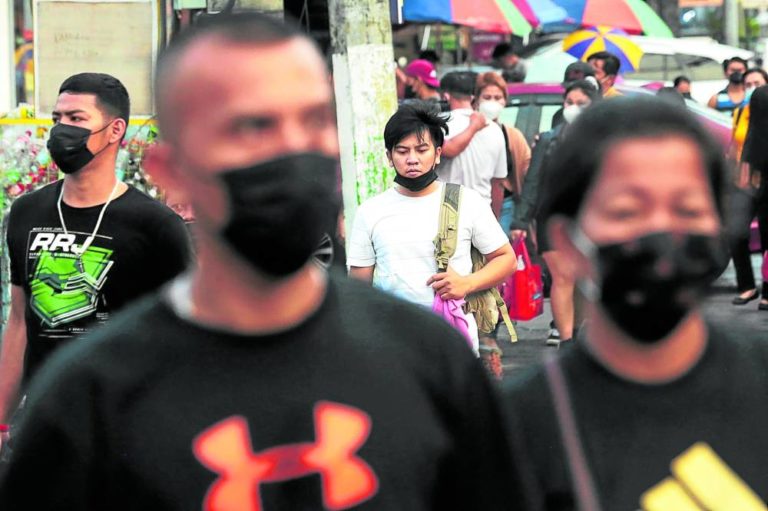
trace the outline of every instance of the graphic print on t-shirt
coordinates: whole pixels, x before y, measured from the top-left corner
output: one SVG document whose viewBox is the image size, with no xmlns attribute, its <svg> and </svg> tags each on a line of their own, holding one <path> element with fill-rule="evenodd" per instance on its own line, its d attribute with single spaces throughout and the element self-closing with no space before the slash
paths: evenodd
<svg viewBox="0 0 768 511">
<path fill-rule="evenodd" d="M 759 497 L 717 454 L 707 443 L 697 443 L 673 460 L 671 467 L 672 477 L 667 478 L 643 494 L 641 498 L 642 511 L 661 511 L 665 510 L 686 511 L 699 511 L 725 509 L 744 511 L 767 511 L 768 509 Z"/>
<path fill-rule="evenodd" d="M 109 239 L 99 235 L 88 247 L 83 254 L 78 253 L 89 233 L 71 232 L 65 233 L 58 230 L 46 229 L 31 231 L 27 258 L 28 266 L 31 270 L 29 279 L 31 308 L 47 327 L 55 327 L 87 317 L 96 312 L 101 292 L 113 263 L 112 258 L 113 251 L 99 246 L 99 240 Z M 79 237 L 82 243 L 77 243 Z"/>
<path fill-rule="evenodd" d="M 232 416 L 208 428 L 193 441 L 193 451 L 198 460 L 205 466 L 219 475 L 207 492 L 202 509 L 209 511 L 273 511 L 263 509 L 260 493 L 260 484 L 286 481 L 316 474 L 321 474 L 324 508 L 332 511 L 348 509 L 374 497 L 378 490 L 378 479 L 374 471 L 356 452 L 365 444 L 371 430 L 371 418 L 364 412 L 354 407 L 320 400 L 314 407 L 315 441 L 273 446 L 254 453 L 246 419 L 240 416 Z"/>
</svg>

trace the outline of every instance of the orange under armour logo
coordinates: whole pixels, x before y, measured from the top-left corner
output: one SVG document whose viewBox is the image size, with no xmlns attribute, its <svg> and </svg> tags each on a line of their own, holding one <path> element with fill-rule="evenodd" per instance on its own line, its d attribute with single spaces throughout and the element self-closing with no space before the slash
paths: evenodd
<svg viewBox="0 0 768 511">
<path fill-rule="evenodd" d="M 247 421 L 242 416 L 232 416 L 207 429 L 193 441 L 193 452 L 203 465 L 221 476 L 210 487 L 204 500 L 204 509 L 210 511 L 262 511 L 260 484 L 284 481 L 319 473 L 322 481 L 323 505 L 330 510 L 342 510 L 359 504 L 373 497 L 378 489 L 378 480 L 372 468 L 355 454 L 368 438 L 371 428 L 371 419 L 367 414 L 355 408 L 335 403 L 321 401 L 314 406 L 315 443 L 307 442 L 277 446 L 253 454 Z"/>
</svg>

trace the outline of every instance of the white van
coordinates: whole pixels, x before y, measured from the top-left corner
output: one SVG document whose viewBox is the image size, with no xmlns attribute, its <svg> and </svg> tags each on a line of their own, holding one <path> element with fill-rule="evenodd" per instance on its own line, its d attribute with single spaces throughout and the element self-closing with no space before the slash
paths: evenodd
<svg viewBox="0 0 768 511">
<path fill-rule="evenodd" d="M 623 74 L 624 82 L 630 85 L 639 85 L 655 81 L 664 82 L 669 86 L 677 76 L 686 75 L 692 82 L 692 97 L 699 102 L 706 104 L 710 97 L 728 85 L 721 66 L 724 60 L 737 56 L 749 61 L 753 61 L 755 53 L 739 48 L 720 44 L 708 37 L 676 38 L 663 38 L 639 36 L 629 36 L 632 40 L 640 46 L 644 53 L 640 63 L 640 68 L 637 72 Z M 561 34 L 559 38 L 554 36 L 526 57 L 528 71 L 525 82 L 558 82 L 562 80 L 565 67 L 577 59 L 562 51 L 561 40 L 567 34 Z"/>
</svg>

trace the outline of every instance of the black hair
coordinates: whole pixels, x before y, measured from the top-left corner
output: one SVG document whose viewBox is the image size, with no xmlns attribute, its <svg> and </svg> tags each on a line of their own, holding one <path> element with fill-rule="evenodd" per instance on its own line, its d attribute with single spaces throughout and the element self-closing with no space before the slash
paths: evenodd
<svg viewBox="0 0 768 511">
<path fill-rule="evenodd" d="M 492 53 L 492 58 L 497 59 L 505 57 L 513 54 L 517 54 L 516 48 L 511 43 L 503 42 L 496 45 Z"/>
<path fill-rule="evenodd" d="M 607 51 L 602 51 L 591 54 L 586 61 L 598 60 L 603 61 L 603 69 L 606 75 L 617 75 L 620 69 L 621 63 L 617 56 Z"/>
<path fill-rule="evenodd" d="M 691 84 L 691 80 L 686 76 L 682 75 L 677 77 L 676 77 L 673 82 L 673 86 L 676 88 L 677 87 L 682 83 L 686 83 Z"/>
<path fill-rule="evenodd" d="M 682 95 L 676 88 L 672 87 L 662 87 L 657 91 L 656 96 L 661 99 L 674 103 L 679 106 L 685 106 L 685 99 Z"/>
<path fill-rule="evenodd" d="M 116 118 L 122 118 L 127 124 L 130 116 L 130 101 L 128 93 L 124 85 L 116 78 L 108 74 L 87 72 L 89 73 L 81 73 L 71 76 L 64 81 L 60 87 L 59 94 L 65 93 L 82 94 L 93 94 L 97 100 L 97 105 L 106 115 Z"/>
<path fill-rule="evenodd" d="M 747 75 L 755 73 L 760 73 L 766 82 L 767 85 L 768 83 L 768 71 L 767 73 L 764 69 L 757 67 L 753 68 L 751 68 L 746 71 L 743 76 L 745 82 L 745 80 Z"/>
<path fill-rule="evenodd" d="M 441 78 L 440 85 L 440 89 L 450 93 L 457 97 L 469 98 L 474 94 L 477 81 L 478 73 L 471 71 L 453 71 L 446 74 Z"/>
<path fill-rule="evenodd" d="M 679 135 L 692 140 L 700 151 L 719 213 L 723 216 L 723 193 L 726 182 L 725 166 L 720 145 L 715 142 L 703 126 L 684 108 L 653 96 L 639 96 L 621 97 L 599 102 L 596 106 L 588 108 L 578 117 L 549 161 L 544 174 L 546 194 L 540 207 L 541 218 L 546 222 L 553 216 L 562 215 L 572 219 L 576 218 L 590 189 L 598 177 L 606 152 L 618 143 L 628 139 Z"/>
<path fill-rule="evenodd" d="M 746 70 L 749 66 L 747 61 L 740 57 L 736 56 L 729 59 L 724 60 L 722 64 L 723 72 L 727 71 L 728 66 L 732 63 L 735 62 L 743 64 L 743 65 Z"/>
<path fill-rule="evenodd" d="M 206 37 L 218 38 L 226 42 L 237 44 L 264 45 L 285 42 L 294 38 L 303 38 L 314 45 L 315 43 L 302 32 L 296 24 L 289 19 L 281 20 L 258 12 L 241 12 L 235 13 L 224 12 L 202 18 L 196 24 L 184 29 L 173 38 L 170 43 L 158 56 L 155 77 L 155 94 L 159 119 L 162 126 L 164 119 L 164 90 L 182 55 L 195 42 Z"/>
<path fill-rule="evenodd" d="M 423 50 L 418 54 L 418 59 L 426 60 L 434 64 L 438 64 L 440 62 L 440 58 L 435 50 L 427 49 L 428 50 Z"/>
<path fill-rule="evenodd" d="M 388 121 L 384 130 L 384 140 L 386 149 L 391 152 L 396 144 L 412 134 L 416 134 L 421 140 L 425 131 L 429 132 L 435 148 L 442 147 L 444 138 L 448 133 L 447 119 L 433 106 L 425 102 L 415 101 L 411 103 L 402 105 Z"/>
<path fill-rule="evenodd" d="M 567 86 L 562 97 L 565 98 L 572 90 L 579 90 L 589 97 L 590 101 L 594 103 L 595 101 L 600 100 L 602 96 L 600 91 L 592 81 L 586 79 L 582 79 L 571 83 Z"/>
</svg>

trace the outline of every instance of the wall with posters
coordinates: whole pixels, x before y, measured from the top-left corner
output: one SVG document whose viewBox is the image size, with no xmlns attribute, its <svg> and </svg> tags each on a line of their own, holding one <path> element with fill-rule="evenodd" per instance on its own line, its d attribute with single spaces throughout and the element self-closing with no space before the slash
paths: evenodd
<svg viewBox="0 0 768 511">
<path fill-rule="evenodd" d="M 132 115 L 151 115 L 153 111 L 151 87 L 152 70 L 158 43 L 157 14 L 157 0 L 35 0 L 35 103 L 38 116 L 50 113 L 56 100 L 59 86 L 67 77 L 80 72 L 103 72 L 115 76 L 123 82 L 131 97 Z"/>
</svg>

